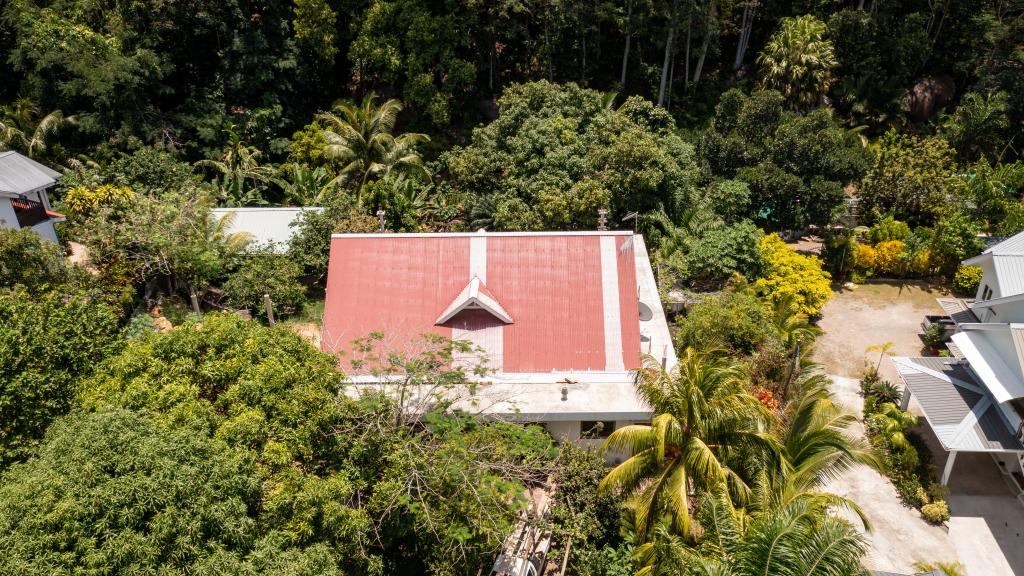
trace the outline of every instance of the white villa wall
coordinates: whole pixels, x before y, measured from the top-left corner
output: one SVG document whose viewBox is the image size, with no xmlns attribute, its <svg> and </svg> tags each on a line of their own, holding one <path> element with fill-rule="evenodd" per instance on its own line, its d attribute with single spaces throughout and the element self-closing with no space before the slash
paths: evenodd
<svg viewBox="0 0 1024 576">
<path fill-rule="evenodd" d="M 993 292 L 992 298 L 997 298 L 1001 297 L 999 290 L 999 286 L 994 267 L 993 259 L 989 256 L 983 263 L 979 265 L 982 269 L 983 275 L 976 294 L 975 299 L 981 301 L 985 287 L 988 286 Z"/>
<path fill-rule="evenodd" d="M 6 197 L 0 197 L 0 227 L 7 228 L 19 229 L 20 227 L 18 223 L 16 214 L 10 202 L 10 198 Z"/>
<path fill-rule="evenodd" d="M 974 310 L 980 321 L 984 322 L 1005 323 L 1024 323 L 1024 301 L 1019 301 L 1015 302 L 1009 302 L 988 307 L 975 307 Z"/>
<path fill-rule="evenodd" d="M 32 229 L 44 239 L 56 243 L 60 243 L 52 221 L 45 221 L 32 227 Z"/>
</svg>

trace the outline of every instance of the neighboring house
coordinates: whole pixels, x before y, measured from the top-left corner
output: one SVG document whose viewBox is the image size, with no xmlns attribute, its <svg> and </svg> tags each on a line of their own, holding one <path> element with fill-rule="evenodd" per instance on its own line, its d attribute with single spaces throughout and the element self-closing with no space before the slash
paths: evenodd
<svg viewBox="0 0 1024 576">
<path fill-rule="evenodd" d="M 1011 478 L 1020 492 L 1024 492 L 1024 350 L 1024 232 L 992 246 L 963 264 L 981 266 L 983 276 L 975 299 L 943 298 L 937 299 L 956 327 L 948 345 L 952 357 L 894 358 L 894 363 L 906 385 L 902 407 L 907 408 L 911 395 L 917 399 L 929 424 L 949 455 L 940 481 L 945 485 L 954 469 L 957 452 L 985 452 L 991 454 L 1003 473 Z"/>
<path fill-rule="evenodd" d="M 283 252 L 287 249 L 292 237 L 298 229 L 292 225 L 303 212 L 312 211 L 318 212 L 324 209 L 319 207 L 247 207 L 245 208 L 217 208 L 212 210 L 213 215 L 220 220 L 226 215 L 231 215 L 230 220 L 224 232 L 228 234 L 240 233 L 248 235 L 256 245 L 265 245 L 273 242 L 276 251 Z"/>
<path fill-rule="evenodd" d="M 59 242 L 53 224 L 64 220 L 64 215 L 52 211 L 46 190 L 55 184 L 61 174 L 33 160 L 13 151 L 0 152 L 0 227 L 17 229 L 30 228 L 46 239 Z"/>
<path fill-rule="evenodd" d="M 344 355 L 353 340 L 377 331 L 385 335 L 389 349 L 415 354 L 419 334 L 430 333 L 469 342 L 483 350 L 493 372 L 483 377 L 470 405 L 484 413 L 516 420 L 545 423 L 552 435 L 568 439 L 590 437 L 595 443 L 621 425 L 649 420 L 652 411 L 635 394 L 633 382 L 643 354 L 651 354 L 669 369 L 677 362 L 643 238 L 630 232 L 479 232 L 473 233 L 401 234 L 339 234 L 332 237 L 322 337 L 323 350 Z M 350 370 L 350 378 L 359 385 L 381 385 L 380 379 L 363 370 Z M 343 355 L 342 367 L 352 368 Z"/>
</svg>

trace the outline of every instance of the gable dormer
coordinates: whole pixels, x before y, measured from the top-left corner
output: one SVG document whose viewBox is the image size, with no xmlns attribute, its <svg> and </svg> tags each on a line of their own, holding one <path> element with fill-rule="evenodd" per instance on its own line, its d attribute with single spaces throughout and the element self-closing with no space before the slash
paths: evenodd
<svg viewBox="0 0 1024 576">
<path fill-rule="evenodd" d="M 512 318 L 478 277 L 474 276 L 470 281 L 441 314 L 435 322 L 435 325 L 442 325 L 448 322 L 463 311 L 474 310 L 481 310 L 488 313 L 505 324 L 513 324 Z"/>
</svg>

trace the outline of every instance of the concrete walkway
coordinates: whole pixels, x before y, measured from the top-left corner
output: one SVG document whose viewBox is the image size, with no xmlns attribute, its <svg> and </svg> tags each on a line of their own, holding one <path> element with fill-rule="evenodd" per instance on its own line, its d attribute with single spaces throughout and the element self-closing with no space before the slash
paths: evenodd
<svg viewBox="0 0 1024 576">
<path fill-rule="evenodd" d="M 864 466 L 855 467 L 830 483 L 826 489 L 856 501 L 866 512 L 874 530 L 865 534 L 871 546 L 864 564 L 872 570 L 914 574 L 913 562 L 958 561 L 964 564 L 968 576 L 1024 576 L 1024 506 L 1012 495 L 997 466 L 987 454 L 959 454 L 951 477 L 949 503 L 952 516 L 947 527 L 934 526 L 924 521 L 917 510 L 903 505 L 895 489 L 887 478 Z M 932 298 L 943 294 L 924 285 L 902 284 L 872 284 L 838 292 L 826 306 L 819 324 L 825 333 L 816 341 L 814 357 L 832 377 L 836 399 L 859 416 L 863 408 L 858 379 L 863 367 L 866 346 L 892 340 L 896 355 L 920 356 L 922 345 L 918 337 L 919 325 L 925 313 L 942 313 Z M 931 449 L 933 464 L 941 471 L 947 455 L 924 422 L 919 429 Z M 884 378 L 899 383 L 891 362 L 885 358 L 880 372 Z M 870 361 L 879 361 L 876 353 Z"/>
<path fill-rule="evenodd" d="M 915 508 L 904 506 L 891 482 L 884 476 L 867 466 L 857 465 L 826 485 L 825 490 L 848 498 L 858 503 L 866 513 L 871 524 L 871 532 L 862 531 L 871 546 L 864 563 L 869 570 L 914 574 L 914 562 L 951 561 L 959 560 L 953 540 L 945 528 L 926 523 Z M 863 399 L 858 395 L 859 385 L 857 378 L 831 376 L 834 384 L 833 389 L 838 401 L 858 415 L 863 411 Z M 842 515 L 858 526 L 857 517 L 845 511 Z M 858 424 L 856 432 L 863 436 L 864 428 Z"/>
</svg>

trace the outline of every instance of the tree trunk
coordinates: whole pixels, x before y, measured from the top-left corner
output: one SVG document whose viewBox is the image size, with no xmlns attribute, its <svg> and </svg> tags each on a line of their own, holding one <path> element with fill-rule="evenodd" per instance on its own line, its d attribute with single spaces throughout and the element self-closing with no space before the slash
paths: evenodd
<svg viewBox="0 0 1024 576">
<path fill-rule="evenodd" d="M 545 48 L 546 52 L 549 81 L 553 81 L 553 72 L 551 48 L 550 44 L 549 27 L 550 5 L 547 5 L 545 11 L 544 28 Z"/>
<path fill-rule="evenodd" d="M 692 32 L 692 17 L 688 17 L 687 24 L 687 29 L 685 49 L 684 57 L 685 63 L 684 84 L 684 88 L 688 90 L 690 82 L 690 70 L 689 65 L 690 59 Z"/>
<path fill-rule="evenodd" d="M 583 34 L 582 39 L 582 54 L 581 77 L 581 84 L 586 85 L 586 71 L 587 61 L 586 57 L 587 53 L 587 47 L 586 36 L 587 35 Z"/>
<path fill-rule="evenodd" d="M 675 48 L 673 48 L 672 57 L 671 56 L 672 63 L 670 68 L 670 72 L 666 106 L 666 110 L 671 110 L 671 104 L 672 94 L 674 87 L 674 74 L 676 67 L 677 60 Z"/>
<path fill-rule="evenodd" d="M 620 83 L 623 90 L 625 88 L 627 75 L 628 64 L 630 53 L 632 34 L 631 20 L 633 5 L 633 1 L 630 0 L 627 5 L 626 39 L 622 62 L 621 75 Z"/>
<path fill-rule="evenodd" d="M 695 68 L 693 80 L 695 85 L 699 83 L 709 46 L 712 30 L 712 24 L 715 14 L 715 7 L 714 0 L 712 0 L 709 5 L 706 17 L 705 35 L 702 43 L 701 52 Z"/>
<path fill-rule="evenodd" d="M 666 89 L 668 80 L 671 56 L 675 32 L 676 15 L 678 2 L 674 0 L 669 17 L 669 22 L 662 71 L 657 105 L 664 108 L 665 102 Z"/>
<path fill-rule="evenodd" d="M 744 8 L 741 24 L 740 36 L 737 47 L 736 56 L 734 60 L 733 69 L 737 70 L 742 66 L 746 50 L 747 49 L 755 15 L 754 13 L 755 9 L 748 3 Z"/>
</svg>

